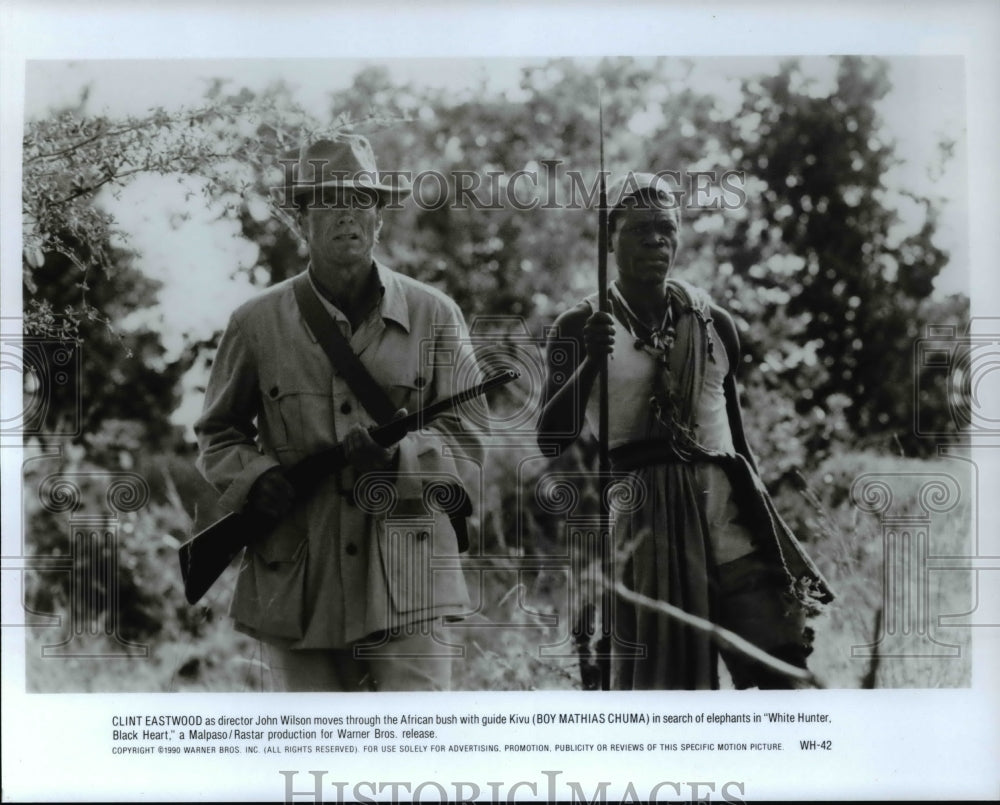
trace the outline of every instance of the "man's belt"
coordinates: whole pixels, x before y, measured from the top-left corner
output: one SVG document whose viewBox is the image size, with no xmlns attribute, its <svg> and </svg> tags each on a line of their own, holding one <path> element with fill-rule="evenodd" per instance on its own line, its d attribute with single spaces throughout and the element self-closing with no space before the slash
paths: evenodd
<svg viewBox="0 0 1000 805">
<path fill-rule="evenodd" d="M 680 455 L 672 441 L 664 439 L 647 439 L 630 442 L 613 448 L 608 452 L 613 472 L 627 472 L 653 466 L 676 464 L 692 464 L 698 462 L 710 462 L 724 465 L 734 460 L 735 455 L 701 449 L 692 451 L 688 446 L 684 456 Z"/>
</svg>

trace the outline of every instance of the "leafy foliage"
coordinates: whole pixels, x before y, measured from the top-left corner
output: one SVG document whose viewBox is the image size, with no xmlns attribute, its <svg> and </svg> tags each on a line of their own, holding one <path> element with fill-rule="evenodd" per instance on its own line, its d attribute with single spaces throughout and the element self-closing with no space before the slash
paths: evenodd
<svg viewBox="0 0 1000 805">
<path fill-rule="evenodd" d="M 884 357 L 907 352 L 920 330 L 934 280 L 948 258 L 934 245 L 935 213 L 930 200 L 909 196 L 923 212 L 922 224 L 908 231 L 895 210 L 908 189 L 885 187 L 884 177 L 897 160 L 875 109 L 891 86 L 886 64 L 874 59 L 843 58 L 831 89 L 818 93 L 793 59 L 775 74 L 743 77 L 737 103 L 691 78 L 692 65 L 674 61 L 605 60 L 592 66 L 565 59 L 524 69 L 519 90 L 503 93 L 484 87 L 459 95 L 393 81 L 382 67 L 360 71 L 351 87 L 333 95 L 327 111 L 299 109 L 288 86 L 279 83 L 259 93 L 212 83 L 201 108 L 114 120 L 70 108 L 28 124 L 24 153 L 24 268 L 27 332 L 51 332 L 58 327 L 74 332 L 84 321 L 109 326 L 127 310 L 149 305 L 156 292 L 141 281 L 127 250 L 113 246 L 119 235 L 96 194 L 117 191 L 137 174 L 204 177 L 201 193 L 240 221 L 243 236 L 260 250 L 250 274 L 256 282 L 277 282 L 301 269 L 298 236 L 275 211 L 273 190 L 281 181 L 277 157 L 305 136 L 349 127 L 371 135 L 383 167 L 447 176 L 446 196 L 437 208 L 412 203 L 388 214 L 382 245 L 394 265 L 449 292 L 471 319 L 479 314 L 523 317 L 534 332 L 590 289 L 595 247 L 594 217 L 582 209 L 587 181 L 570 179 L 595 175 L 598 137 L 595 84 L 603 82 L 609 170 L 740 171 L 745 202 L 735 211 L 694 204 L 689 183 L 687 223 L 678 271 L 709 288 L 738 318 L 747 359 L 746 383 L 764 385 L 794 402 L 796 415 L 813 422 L 836 408 L 857 437 L 894 432 L 909 451 L 923 448 L 911 435 L 913 367 Z M 103 299 L 95 300 L 93 289 L 99 278 L 109 283 Z M 427 180 L 416 191 L 432 196 L 443 188 Z M 195 357 L 190 354 L 171 376 L 170 385 Z M 90 342 L 93 326 L 79 334 Z M 517 208 L 514 198 L 535 208 Z"/>
</svg>

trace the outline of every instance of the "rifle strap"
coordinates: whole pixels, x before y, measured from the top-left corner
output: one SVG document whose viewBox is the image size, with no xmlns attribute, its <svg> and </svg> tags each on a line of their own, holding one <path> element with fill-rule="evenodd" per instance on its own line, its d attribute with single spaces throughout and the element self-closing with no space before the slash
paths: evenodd
<svg viewBox="0 0 1000 805">
<path fill-rule="evenodd" d="M 318 297 L 306 271 L 292 281 L 297 302 L 305 321 L 329 359 L 335 373 L 339 373 L 352 391 L 377 424 L 382 425 L 391 422 L 397 410 L 386 393 L 363 364 L 341 331 L 339 326 Z"/>
</svg>

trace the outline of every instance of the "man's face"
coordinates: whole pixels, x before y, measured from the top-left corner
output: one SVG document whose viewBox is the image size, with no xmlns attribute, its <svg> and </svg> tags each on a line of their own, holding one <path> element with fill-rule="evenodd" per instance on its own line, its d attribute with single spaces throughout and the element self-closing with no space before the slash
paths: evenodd
<svg viewBox="0 0 1000 805">
<path fill-rule="evenodd" d="M 662 284 L 671 269 L 677 250 L 679 233 L 675 217 L 671 210 L 658 208 L 654 205 L 650 209 L 628 208 L 618 213 L 616 229 L 610 240 L 611 249 L 615 254 L 620 276 L 625 280 L 643 284 Z"/>
<path fill-rule="evenodd" d="M 300 214 L 300 225 L 309 245 L 311 258 L 318 267 L 371 263 L 373 251 L 382 222 L 381 209 L 377 207 L 373 196 L 363 191 L 351 188 L 324 189 L 321 197 Z"/>
</svg>

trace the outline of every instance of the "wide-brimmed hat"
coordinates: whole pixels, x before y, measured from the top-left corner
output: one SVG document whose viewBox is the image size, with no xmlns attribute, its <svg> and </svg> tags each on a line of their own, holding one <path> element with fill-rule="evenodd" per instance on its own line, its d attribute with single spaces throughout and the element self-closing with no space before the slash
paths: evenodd
<svg viewBox="0 0 1000 805">
<path fill-rule="evenodd" d="M 298 202 L 306 193 L 318 200 L 316 193 L 319 188 L 356 188 L 370 191 L 377 195 L 381 205 L 407 197 L 412 192 L 409 185 L 398 173 L 380 177 L 371 145 L 364 136 L 352 134 L 339 134 L 330 139 L 320 139 L 283 154 L 280 160 L 285 166 L 292 162 L 290 174 L 286 167 L 284 173 L 285 179 L 284 196 Z"/>
</svg>

